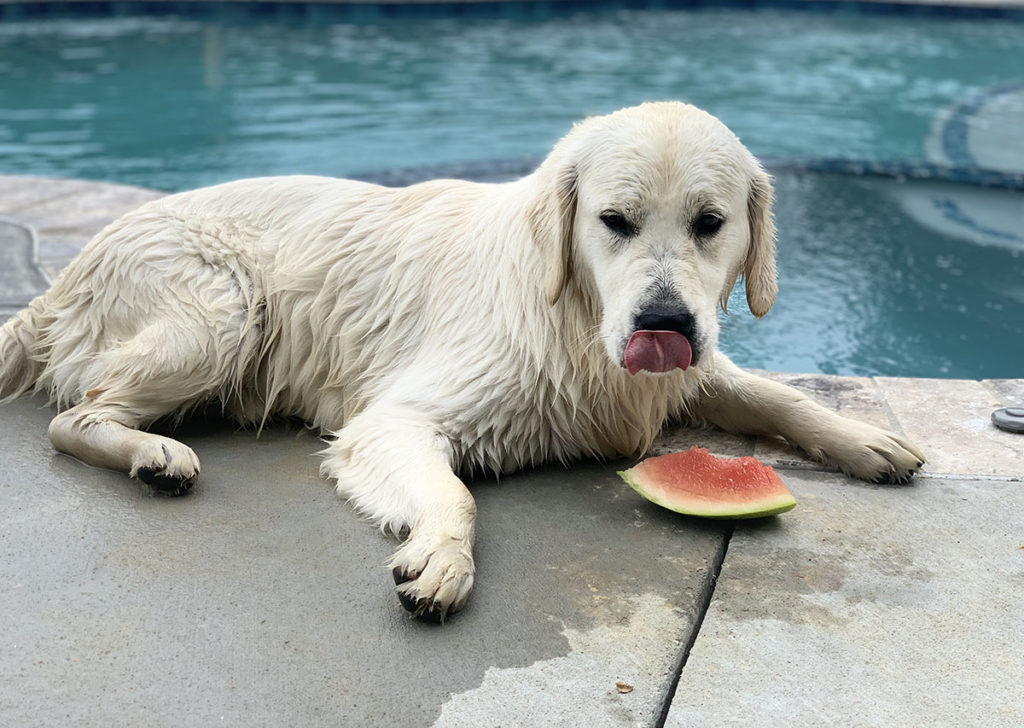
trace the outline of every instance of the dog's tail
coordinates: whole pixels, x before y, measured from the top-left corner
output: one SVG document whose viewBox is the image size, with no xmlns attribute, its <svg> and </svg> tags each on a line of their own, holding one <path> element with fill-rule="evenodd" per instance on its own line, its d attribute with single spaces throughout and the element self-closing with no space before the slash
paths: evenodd
<svg viewBox="0 0 1024 728">
<path fill-rule="evenodd" d="M 39 378 L 42 368 L 41 363 L 32 357 L 31 353 L 36 341 L 39 329 L 39 313 L 42 307 L 42 296 L 31 302 L 28 307 L 18 312 L 0 328 L 0 402 L 8 401 L 31 391 Z"/>
</svg>

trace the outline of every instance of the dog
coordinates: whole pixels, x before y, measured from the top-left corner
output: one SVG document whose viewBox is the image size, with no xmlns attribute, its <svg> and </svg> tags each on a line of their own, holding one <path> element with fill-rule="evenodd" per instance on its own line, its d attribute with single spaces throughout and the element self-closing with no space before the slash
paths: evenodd
<svg viewBox="0 0 1024 728">
<path fill-rule="evenodd" d="M 59 410 L 47 429 L 54 448 L 95 466 L 124 471 L 160 493 L 185 494 L 200 475 L 199 458 L 182 442 L 140 429 L 212 401 L 243 423 L 260 425 L 273 416 L 299 416 L 328 438 L 321 470 L 365 517 L 405 540 L 389 562 L 401 605 L 424 620 L 442 621 L 465 604 L 474 582 L 475 503 L 458 473 L 505 473 L 545 462 L 643 455 L 666 421 L 715 426 L 736 433 L 780 436 L 813 458 L 868 481 L 905 482 L 924 464 L 919 450 L 899 436 L 837 415 L 788 387 L 743 371 L 717 350 L 718 314 L 741 276 L 752 315 L 764 316 L 777 291 L 771 180 L 756 159 L 718 119 L 688 104 L 660 101 L 577 123 L 532 174 L 501 185 L 439 179 L 399 189 L 324 177 L 292 176 L 244 180 L 164 197 L 120 218 L 99 233 L 51 286 L 0 329 L 0 398 L 45 391 Z"/>
</svg>

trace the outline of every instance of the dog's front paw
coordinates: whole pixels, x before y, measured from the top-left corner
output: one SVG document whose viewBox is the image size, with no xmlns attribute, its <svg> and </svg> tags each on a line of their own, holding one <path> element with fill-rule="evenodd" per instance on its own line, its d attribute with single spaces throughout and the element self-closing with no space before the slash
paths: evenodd
<svg viewBox="0 0 1024 728">
<path fill-rule="evenodd" d="M 183 495 L 191 489 L 199 475 L 200 468 L 199 461 L 193 450 L 185 445 L 173 439 L 147 433 L 142 445 L 133 457 L 133 466 L 130 474 L 159 493 L 174 496 Z"/>
<path fill-rule="evenodd" d="M 900 484 L 908 482 L 924 464 L 925 458 L 917 448 L 899 435 L 866 424 L 847 421 L 831 443 L 823 445 L 811 454 L 825 461 L 836 465 L 844 472 L 857 478 L 879 484 Z"/>
<path fill-rule="evenodd" d="M 419 534 L 414 530 L 407 541 L 395 554 L 389 563 L 396 586 L 397 595 L 403 607 L 421 620 L 438 623 L 442 622 L 450 615 L 463 607 L 472 589 L 475 569 L 471 544 L 466 540 L 448 536 Z"/>
</svg>

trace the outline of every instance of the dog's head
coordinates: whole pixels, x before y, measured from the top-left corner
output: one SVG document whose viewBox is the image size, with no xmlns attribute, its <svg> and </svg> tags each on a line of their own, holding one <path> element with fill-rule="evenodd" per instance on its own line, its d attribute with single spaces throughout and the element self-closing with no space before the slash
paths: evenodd
<svg viewBox="0 0 1024 728">
<path fill-rule="evenodd" d="M 542 190 L 531 211 L 532 233 L 545 265 L 544 291 L 553 306 L 571 283 L 591 301 L 600 316 L 599 335 L 610 358 L 635 374 L 640 371 L 664 372 L 701 363 L 718 344 L 717 306 L 724 307 L 739 276 L 744 275 L 749 308 L 759 318 L 771 308 L 776 292 L 771 182 L 757 160 L 718 119 L 684 103 L 652 103 L 585 120 L 568 133 L 535 174 Z"/>
</svg>

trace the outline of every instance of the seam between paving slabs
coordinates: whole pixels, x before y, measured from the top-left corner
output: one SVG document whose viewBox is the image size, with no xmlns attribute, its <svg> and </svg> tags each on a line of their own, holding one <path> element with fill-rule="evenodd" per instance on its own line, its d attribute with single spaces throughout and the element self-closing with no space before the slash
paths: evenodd
<svg viewBox="0 0 1024 728">
<path fill-rule="evenodd" d="M 1005 483 L 1018 483 L 1024 481 L 1024 473 L 1018 476 L 1012 475 L 966 474 L 958 473 L 938 473 L 920 472 L 915 476 L 915 480 L 917 479 L 929 481 L 946 480 L 980 482 Z"/>
<path fill-rule="evenodd" d="M 879 383 L 878 378 L 874 376 L 870 378 L 871 385 L 886 416 L 889 421 L 890 425 L 895 432 L 906 437 L 907 434 L 899 417 L 892 407 L 886 394 Z"/>
<path fill-rule="evenodd" d="M 696 618 L 685 643 L 673 668 L 672 679 L 661 700 L 661 708 L 653 724 L 653 728 L 663 728 L 667 719 L 669 711 L 674 700 L 678 685 L 689 656 L 702 628 L 705 617 L 709 609 L 731 540 L 735 530 L 735 522 L 732 522 L 723 535 L 722 541 L 714 555 L 708 575 L 702 587 L 698 600 Z"/>
</svg>

